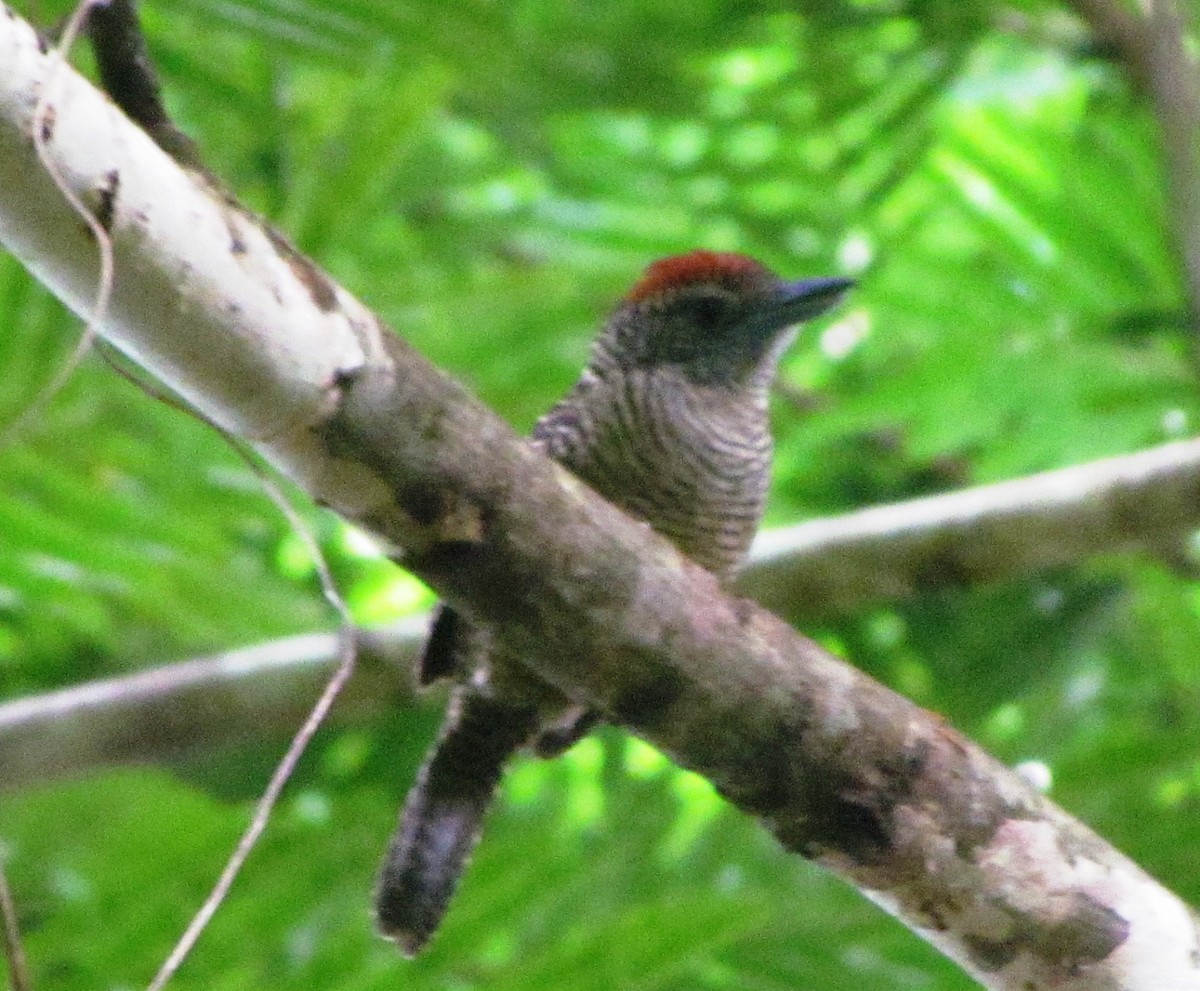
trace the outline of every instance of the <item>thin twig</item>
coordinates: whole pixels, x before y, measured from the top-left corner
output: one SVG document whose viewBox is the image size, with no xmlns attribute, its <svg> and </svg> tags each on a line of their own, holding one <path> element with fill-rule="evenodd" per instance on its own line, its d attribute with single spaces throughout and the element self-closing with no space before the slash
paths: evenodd
<svg viewBox="0 0 1200 991">
<path fill-rule="evenodd" d="M 338 665 L 308 716 L 294 736 L 258 802 L 251 820 L 211 891 L 148 987 L 148 991 L 161 991 L 182 964 L 223 902 L 266 826 L 283 790 L 312 739 L 325 721 L 329 711 L 354 670 L 356 651 L 353 622 L 348 609 L 337 588 L 327 561 L 310 527 L 286 498 L 274 480 L 248 451 L 229 434 L 209 421 L 244 459 L 272 499 L 307 546 L 317 571 L 324 594 L 341 619 Z"/>
<path fill-rule="evenodd" d="M 324 721 L 333 703 L 353 671 L 355 657 L 352 636 L 344 635 L 339 665 L 305 722 L 295 736 L 275 770 L 266 789 L 257 804 L 252 819 L 212 890 L 148 987 L 148 991 L 161 991 L 177 970 L 196 943 L 224 900 L 266 826 L 283 789 L 311 740 Z"/>
<path fill-rule="evenodd" d="M 267 825 L 281 794 L 313 737 L 323 724 L 332 706 L 354 671 L 357 654 L 357 641 L 352 617 L 337 587 L 328 563 L 311 528 L 295 509 L 274 479 L 254 456 L 232 435 L 179 397 L 144 379 L 124 367 L 109 350 L 105 349 L 103 356 L 112 369 L 153 399 L 192 416 L 218 432 L 226 442 L 244 461 L 272 500 L 304 543 L 314 564 L 324 595 L 342 621 L 338 636 L 337 665 L 302 725 L 293 737 L 256 806 L 252 818 L 212 889 L 149 985 L 147 991 L 161 991 L 177 971 L 221 906 Z"/>
<path fill-rule="evenodd" d="M 276 768 L 255 809 L 252 819 L 215 885 L 150 984 L 150 991 L 161 991 L 185 959 L 224 900 L 267 823 L 283 789 L 354 668 L 355 642 L 351 618 L 313 533 L 259 463 L 233 437 L 194 409 L 193 414 L 219 431 L 249 465 L 264 488 L 309 548 L 325 595 L 342 620 L 338 666 Z M 101 5 L 105 0 L 81 0 L 68 22 L 60 44 L 53 52 L 32 118 L 33 141 L 39 158 L 66 202 L 87 224 L 99 249 L 100 267 L 96 299 L 89 311 L 81 340 L 54 378 L 0 437 L 1 447 L 47 405 L 67 381 L 90 348 L 106 318 L 114 282 L 114 255 L 111 239 L 101 223 L 74 192 L 53 161 L 48 147 L 54 131 L 54 84 L 60 76 L 67 56 L 78 36 L 92 7 Z M 177 407 L 183 405 L 143 383 L 137 383 L 153 397 Z"/>
<path fill-rule="evenodd" d="M 338 590 L 329 565 L 309 524 L 299 514 L 274 479 L 254 456 L 232 435 L 181 399 L 140 378 L 125 368 L 106 352 L 105 358 L 113 369 L 152 398 L 190 414 L 216 431 L 247 465 L 272 500 L 304 543 L 314 564 L 325 597 L 339 616 L 342 624 L 338 634 L 337 666 L 305 720 L 293 737 L 256 806 L 252 818 L 212 889 L 149 985 L 147 991 L 161 991 L 185 960 L 224 901 L 267 825 L 281 794 L 313 737 L 323 724 L 332 706 L 354 671 L 357 654 L 357 641 L 352 617 Z"/>
<path fill-rule="evenodd" d="M 15 904 L 3 865 L 0 863 L 0 922 L 3 928 L 3 941 L 5 957 L 8 966 L 10 991 L 31 991 L 32 986 L 18 920 Z"/>
<path fill-rule="evenodd" d="M 98 219 L 76 194 L 53 160 L 48 145 L 54 130 L 52 122 L 55 85 L 61 76 L 68 55 L 85 23 L 91 9 L 104 0 L 81 0 L 69 19 L 59 44 L 50 52 L 46 75 L 33 115 L 32 139 L 38 157 L 63 197 L 89 228 L 97 245 L 100 267 L 95 301 L 89 311 L 79 341 L 48 384 L 44 386 L 22 412 L 0 432 L 0 448 L 7 447 L 35 417 L 40 415 L 70 379 L 83 359 L 90 351 L 108 312 L 114 282 L 114 256 L 111 238 Z"/>
</svg>

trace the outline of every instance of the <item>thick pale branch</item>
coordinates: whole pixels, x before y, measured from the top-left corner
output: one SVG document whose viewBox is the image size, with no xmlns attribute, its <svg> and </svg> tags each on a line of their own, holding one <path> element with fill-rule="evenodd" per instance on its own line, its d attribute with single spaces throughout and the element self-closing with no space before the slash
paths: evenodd
<svg viewBox="0 0 1200 991">
<path fill-rule="evenodd" d="M 288 737 L 305 716 L 339 662 L 337 633 L 290 637 L 215 656 L 181 662 L 0 705 L 0 790 L 105 766 L 169 761 L 178 756 L 228 748 L 244 741 Z M 359 633 L 356 674 L 339 700 L 334 719 L 360 718 L 416 701 L 411 669 L 427 625 L 423 617 L 382 630 Z"/>
<path fill-rule="evenodd" d="M 549 682 L 642 735 L 700 773 L 793 849 L 848 878 L 990 987 L 1018 989 L 1195 988 L 1200 977 L 1197 921 L 1179 900 L 935 716 L 881 687 L 750 603 L 722 595 L 714 578 L 535 453 L 502 422 L 379 326 L 367 311 L 278 239 L 192 181 L 82 80 L 64 72 L 47 138 L 56 165 L 73 190 L 102 206 L 115 246 L 118 280 L 105 335 L 190 398 L 211 417 L 238 431 L 318 498 L 390 542 L 398 559 L 462 609 L 493 624 Z M 91 296 L 89 236 L 60 200 L 33 153 L 30 131 L 35 96 L 49 66 L 31 30 L 5 9 L 0 27 L 0 236 L 61 298 L 82 311 Z"/>
<path fill-rule="evenodd" d="M 1200 441 L 1189 440 L 1009 481 L 821 519 L 761 534 L 741 587 L 760 603 L 790 616 L 817 617 L 837 614 L 930 591 L 1029 575 L 1048 568 L 1074 564 L 1103 552 L 1175 548 L 1200 524 Z"/>
</svg>

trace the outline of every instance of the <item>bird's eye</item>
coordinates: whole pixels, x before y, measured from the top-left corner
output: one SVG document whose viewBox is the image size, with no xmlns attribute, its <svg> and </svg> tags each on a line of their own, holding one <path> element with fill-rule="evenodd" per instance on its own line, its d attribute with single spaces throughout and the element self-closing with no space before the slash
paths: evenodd
<svg viewBox="0 0 1200 991">
<path fill-rule="evenodd" d="M 721 299 L 710 295 L 694 299 L 689 302 L 687 317 L 688 321 L 696 328 L 703 331 L 710 331 L 721 323 L 725 314 L 725 305 Z"/>
</svg>

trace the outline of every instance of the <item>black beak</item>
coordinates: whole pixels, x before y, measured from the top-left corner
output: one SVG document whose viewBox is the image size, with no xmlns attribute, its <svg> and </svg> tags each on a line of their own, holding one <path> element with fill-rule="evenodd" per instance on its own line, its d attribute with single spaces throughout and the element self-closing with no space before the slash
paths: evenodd
<svg viewBox="0 0 1200 991">
<path fill-rule="evenodd" d="M 837 304 L 848 290 L 855 285 L 853 280 L 841 277 L 827 277 L 800 280 L 784 283 L 778 304 L 773 310 L 779 326 L 789 326 L 815 318 Z"/>
</svg>

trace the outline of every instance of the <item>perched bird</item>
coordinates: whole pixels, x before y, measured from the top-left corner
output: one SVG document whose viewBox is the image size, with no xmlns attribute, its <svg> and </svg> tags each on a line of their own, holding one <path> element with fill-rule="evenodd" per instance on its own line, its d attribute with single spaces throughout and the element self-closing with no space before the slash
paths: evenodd
<svg viewBox="0 0 1200 991">
<path fill-rule="evenodd" d="M 785 281 L 757 261 L 739 254 L 696 251 L 653 263 L 604 324 L 579 382 L 534 426 L 532 442 L 630 515 L 645 521 L 695 561 L 727 582 L 741 565 L 761 519 L 769 477 L 772 445 L 767 412 L 768 389 L 781 355 L 795 335 L 795 326 L 824 312 L 852 285 L 843 277 Z M 507 760 L 526 745 L 548 755 L 561 751 L 585 733 L 596 719 L 528 672 L 488 629 L 444 605 L 436 618 L 418 671 L 423 684 L 451 674 L 459 677 L 440 735 L 411 790 L 381 870 L 376 899 L 378 927 L 408 955 L 415 955 L 435 933 L 476 840 Z"/>
</svg>

